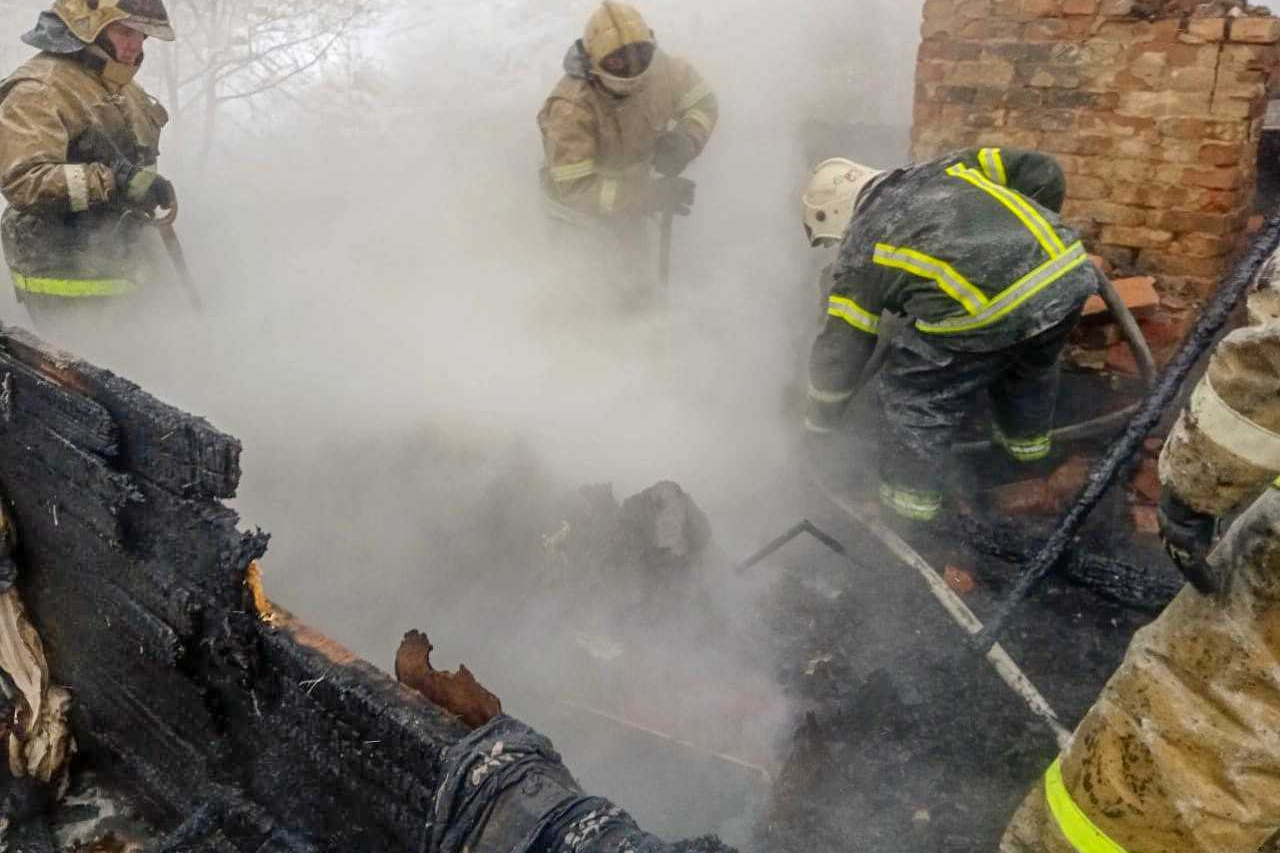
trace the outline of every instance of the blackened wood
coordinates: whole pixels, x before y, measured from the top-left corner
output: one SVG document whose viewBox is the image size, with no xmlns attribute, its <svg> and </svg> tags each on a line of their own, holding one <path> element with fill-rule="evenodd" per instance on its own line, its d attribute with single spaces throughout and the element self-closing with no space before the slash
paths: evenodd
<svg viewBox="0 0 1280 853">
<path fill-rule="evenodd" d="M 119 428 L 121 464 L 137 476 L 149 479 L 179 495 L 208 498 L 233 498 L 239 484 L 241 444 L 237 440 L 216 430 L 206 421 L 160 402 L 131 382 L 65 352 L 54 349 L 21 328 L 5 327 L 0 334 L 0 346 L 8 357 L 26 365 L 62 388 L 80 393 L 108 411 Z"/>
</svg>

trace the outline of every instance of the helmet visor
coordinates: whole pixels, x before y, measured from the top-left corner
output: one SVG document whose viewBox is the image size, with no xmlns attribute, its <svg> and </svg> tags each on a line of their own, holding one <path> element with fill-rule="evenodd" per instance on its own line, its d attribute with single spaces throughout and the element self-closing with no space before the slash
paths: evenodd
<svg viewBox="0 0 1280 853">
<path fill-rule="evenodd" d="M 650 42 L 639 42 L 626 45 L 612 52 L 600 61 L 600 68 L 609 75 L 623 79 L 632 79 L 645 73 L 652 64 L 656 49 L 655 43 Z"/>
</svg>

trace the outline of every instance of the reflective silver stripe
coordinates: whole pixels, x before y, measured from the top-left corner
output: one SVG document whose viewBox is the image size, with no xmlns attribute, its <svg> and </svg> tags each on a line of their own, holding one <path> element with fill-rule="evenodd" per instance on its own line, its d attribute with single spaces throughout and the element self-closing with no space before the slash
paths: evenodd
<svg viewBox="0 0 1280 853">
<path fill-rule="evenodd" d="M 810 382 L 808 392 L 808 396 L 815 401 L 824 404 L 837 404 L 846 402 L 854 396 L 854 392 L 825 392 L 818 389 Z"/>
<path fill-rule="evenodd" d="M 979 151 L 979 160 L 985 174 L 993 181 L 1003 186 L 1009 185 L 1000 149 L 996 148 L 984 148 Z"/>
<path fill-rule="evenodd" d="M 711 89 L 704 82 L 700 82 L 692 87 L 677 104 L 677 112 L 682 113 L 690 109 L 712 94 Z"/>
<path fill-rule="evenodd" d="M 560 182 L 569 182 L 592 176 L 596 171 L 596 163 L 594 159 L 589 159 L 578 163 L 564 165 L 550 168 L 549 171 L 553 181 Z"/>
<path fill-rule="evenodd" d="M 1223 449 L 1257 467 L 1274 472 L 1280 471 L 1280 436 L 1264 428 L 1233 409 L 1222 400 L 1206 375 L 1193 394 L 1190 411 L 1196 425 L 1206 436 Z"/>
<path fill-rule="evenodd" d="M 984 327 L 998 321 L 1044 289 L 1076 268 L 1088 262 L 1088 256 L 1082 244 L 1077 241 L 1063 254 L 1041 265 L 991 301 L 983 311 L 972 317 L 953 318 L 933 324 L 918 321 L 916 327 L 926 333 L 945 334 L 969 331 Z"/>
<path fill-rule="evenodd" d="M 930 493 L 898 488 L 883 482 L 880 488 L 880 499 L 882 503 L 901 516 L 922 521 L 932 521 L 938 514 L 942 505 L 941 495 L 937 493 Z"/>
<path fill-rule="evenodd" d="M 835 431 L 830 428 L 813 423 L 806 415 L 804 422 L 804 429 L 810 433 L 822 435 L 830 434 Z"/>
<path fill-rule="evenodd" d="M 65 164 L 63 168 L 67 189 L 70 208 L 71 212 L 84 212 L 90 210 L 90 202 L 88 178 L 87 172 L 88 166 L 83 164 Z"/>
<path fill-rule="evenodd" d="M 832 295 L 829 299 L 828 315 L 842 319 L 858 329 L 872 335 L 877 335 L 880 323 L 879 319 L 863 309 L 850 298 Z"/>
<path fill-rule="evenodd" d="M 969 314 L 977 316 L 988 303 L 986 296 L 949 264 L 941 260 L 911 249 L 883 244 L 876 244 L 873 261 L 878 265 L 899 269 L 921 277 L 935 281 L 942 290 L 962 305 Z"/>
</svg>

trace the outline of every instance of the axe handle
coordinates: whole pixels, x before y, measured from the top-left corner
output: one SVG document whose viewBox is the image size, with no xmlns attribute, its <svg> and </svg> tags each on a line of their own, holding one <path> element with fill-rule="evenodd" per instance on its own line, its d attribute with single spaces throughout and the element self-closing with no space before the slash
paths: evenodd
<svg viewBox="0 0 1280 853">
<path fill-rule="evenodd" d="M 190 271 L 181 242 L 172 224 L 162 225 L 159 230 L 166 250 L 177 273 L 182 288 L 193 308 L 198 312 L 203 312 L 204 308 L 202 299 Z"/>
</svg>

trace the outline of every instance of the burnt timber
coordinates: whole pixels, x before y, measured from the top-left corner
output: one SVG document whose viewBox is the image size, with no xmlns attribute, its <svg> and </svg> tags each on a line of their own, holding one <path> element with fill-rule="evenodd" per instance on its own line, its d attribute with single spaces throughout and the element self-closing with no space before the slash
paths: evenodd
<svg viewBox="0 0 1280 853">
<path fill-rule="evenodd" d="M 148 820 L 180 841 L 183 851 L 428 851 L 434 807 L 444 772 L 446 751 L 471 734 L 461 722 L 276 607 L 265 619 L 255 606 L 249 571 L 266 550 L 268 535 L 238 530 L 238 516 L 220 502 L 236 494 L 241 445 L 205 421 L 163 404 L 129 381 L 46 345 L 23 330 L 3 327 L 0 334 L 0 483 L 19 533 L 20 590 L 46 645 L 54 680 L 74 690 L 73 723 L 82 759 L 114 776 L 136 799 Z"/>
</svg>

